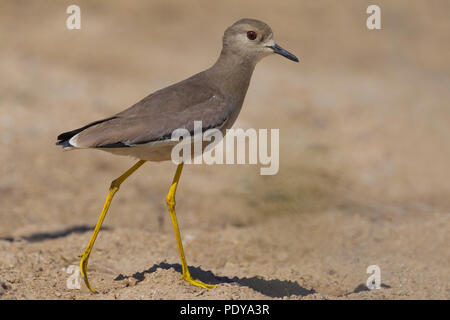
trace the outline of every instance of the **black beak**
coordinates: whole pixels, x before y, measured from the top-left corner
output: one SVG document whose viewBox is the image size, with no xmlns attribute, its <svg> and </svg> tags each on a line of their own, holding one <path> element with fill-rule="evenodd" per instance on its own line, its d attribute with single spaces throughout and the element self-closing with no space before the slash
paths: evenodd
<svg viewBox="0 0 450 320">
<path fill-rule="evenodd" d="M 275 44 L 272 46 L 267 46 L 270 48 L 276 53 L 281 55 L 285 57 L 290 60 L 297 62 L 299 62 L 299 60 L 296 56 L 284 49 L 279 46 L 280 45 Z"/>
</svg>

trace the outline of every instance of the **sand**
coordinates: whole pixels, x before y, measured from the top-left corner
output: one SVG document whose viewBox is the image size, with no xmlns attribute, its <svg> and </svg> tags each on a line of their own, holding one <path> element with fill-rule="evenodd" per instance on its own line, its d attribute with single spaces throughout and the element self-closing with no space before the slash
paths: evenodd
<svg viewBox="0 0 450 320">
<path fill-rule="evenodd" d="M 304 1 L 242 1 L 181 3 L 173 1 L 78 1 L 82 11 L 82 27 L 78 32 L 65 29 L 67 1 L 2 1 L 0 5 L 0 164 L 0 299 L 450 299 L 450 191 L 449 86 L 448 1 L 434 1 L 432 6 L 420 1 L 378 1 L 382 9 L 382 30 L 370 31 L 365 28 L 367 1 Z M 227 26 L 241 17 L 254 17 L 270 23 L 279 44 L 300 57 L 298 65 L 277 56 L 266 58 L 257 66 L 236 128 L 280 128 L 280 172 L 274 176 L 260 176 L 258 165 L 185 165 L 177 195 L 177 212 L 188 262 L 193 277 L 219 286 L 207 291 L 180 281 L 181 268 L 175 239 L 164 200 L 176 167 L 170 163 L 147 163 L 124 184 L 114 200 L 89 261 L 90 282 L 100 293 L 93 296 L 81 282 L 81 289 L 73 288 L 73 271 L 94 227 L 111 181 L 134 163 L 132 159 L 89 150 L 64 152 L 54 145 L 57 134 L 121 111 L 149 93 L 187 77 L 211 65 L 218 55 L 221 35 Z M 367 267 L 377 265 L 381 273 L 381 289 L 367 289 Z"/>
</svg>

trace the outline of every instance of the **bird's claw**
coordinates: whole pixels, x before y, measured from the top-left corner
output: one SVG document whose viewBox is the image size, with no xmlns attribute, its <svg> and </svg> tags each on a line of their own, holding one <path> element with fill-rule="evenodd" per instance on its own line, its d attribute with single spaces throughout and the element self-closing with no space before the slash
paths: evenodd
<svg viewBox="0 0 450 320">
<path fill-rule="evenodd" d="M 81 257 L 80 264 L 80 272 L 83 277 L 85 283 L 89 290 L 93 293 L 97 293 L 98 292 L 94 289 L 93 289 L 88 280 L 87 271 L 87 266 L 89 257 L 89 253 L 85 252 L 78 257 Z"/>
<path fill-rule="evenodd" d="M 202 282 L 198 280 L 194 280 L 190 275 L 191 274 L 185 274 L 180 278 L 185 281 L 186 281 L 195 286 L 200 287 L 206 289 L 211 289 L 218 286 L 218 285 L 207 284 Z"/>
</svg>

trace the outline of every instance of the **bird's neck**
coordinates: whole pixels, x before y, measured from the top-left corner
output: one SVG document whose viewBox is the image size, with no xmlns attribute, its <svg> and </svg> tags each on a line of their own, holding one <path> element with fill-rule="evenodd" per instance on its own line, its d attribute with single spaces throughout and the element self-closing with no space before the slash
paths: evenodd
<svg viewBox="0 0 450 320">
<path fill-rule="evenodd" d="M 242 103 L 248 88 L 252 74 L 256 64 L 251 59 L 235 54 L 230 53 L 222 49 L 222 53 L 214 65 L 205 72 L 212 83 L 224 94 L 235 99 L 240 103 Z"/>
</svg>

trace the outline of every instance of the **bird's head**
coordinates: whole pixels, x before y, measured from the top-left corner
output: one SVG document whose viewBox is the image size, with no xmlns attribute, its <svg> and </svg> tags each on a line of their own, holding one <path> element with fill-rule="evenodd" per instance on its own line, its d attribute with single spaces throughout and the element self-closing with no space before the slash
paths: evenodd
<svg viewBox="0 0 450 320">
<path fill-rule="evenodd" d="M 253 19 L 241 19 L 228 28 L 226 30 L 223 37 L 223 49 L 229 54 L 237 55 L 248 58 L 252 61 L 257 62 L 264 57 L 275 53 L 283 56 L 293 61 L 298 62 L 298 58 L 294 55 L 276 44 L 273 37 L 273 33 L 270 27 L 265 23 L 261 21 Z"/>
</svg>

